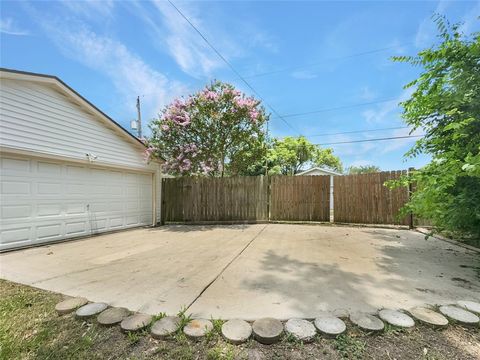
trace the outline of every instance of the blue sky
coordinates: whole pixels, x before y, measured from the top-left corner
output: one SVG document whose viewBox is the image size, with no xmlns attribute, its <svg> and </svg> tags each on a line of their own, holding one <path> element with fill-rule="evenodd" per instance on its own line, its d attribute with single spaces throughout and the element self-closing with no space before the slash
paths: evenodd
<svg viewBox="0 0 480 360">
<path fill-rule="evenodd" d="M 418 75 L 419 69 L 389 61 L 391 55 L 412 55 L 435 42 L 435 28 L 431 19 L 433 13 L 442 13 L 452 22 L 464 22 L 463 29 L 467 33 L 480 30 L 480 1 L 368 2 L 357 1 L 345 2 L 275 2 L 271 1 L 253 2 L 192 2 L 174 1 L 177 5 L 276 111 L 294 127 L 294 131 L 273 113 L 269 127 L 273 136 L 306 135 L 314 144 L 407 135 L 410 129 L 398 129 L 338 135 L 324 135 L 332 133 L 403 126 L 397 102 L 409 95 L 402 87 Z M 250 91 L 202 40 L 168 2 L 131 1 L 25 2 L 1 1 L 1 67 L 51 74 L 58 76 L 125 127 L 136 116 L 135 101 L 137 94 L 142 96 L 143 115 L 146 120 L 153 118 L 161 108 L 175 97 L 193 92 L 213 79 L 231 82 L 246 93 Z M 404 162 L 403 154 L 413 145 L 414 138 L 389 141 L 331 145 L 345 166 L 375 164 L 386 170 L 421 166 L 429 160 L 426 156 Z M 307 112 L 315 112 L 306 115 L 290 116 Z"/>
</svg>

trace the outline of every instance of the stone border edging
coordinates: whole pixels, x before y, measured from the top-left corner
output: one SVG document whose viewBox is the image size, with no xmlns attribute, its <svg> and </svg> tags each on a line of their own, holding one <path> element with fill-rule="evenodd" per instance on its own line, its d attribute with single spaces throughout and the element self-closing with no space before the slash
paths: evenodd
<svg viewBox="0 0 480 360">
<path fill-rule="evenodd" d="M 317 335 L 321 335 L 327 338 L 337 337 L 347 330 L 346 323 L 332 312 L 319 312 L 319 316 L 313 321 L 309 319 L 293 318 L 284 322 L 271 318 L 256 319 L 252 324 L 246 321 L 237 319 L 227 320 L 218 332 L 229 342 L 236 345 L 241 344 L 252 338 L 263 344 L 269 345 L 280 341 L 286 335 L 304 343 L 313 342 Z M 86 298 L 66 298 L 55 306 L 58 316 L 74 313 L 80 308 L 79 304 L 87 302 L 81 306 L 88 308 L 100 304 L 107 306 L 102 312 L 91 315 L 90 319 L 95 317 L 99 325 L 114 325 L 119 324 L 122 331 L 127 333 L 148 329 L 151 337 L 155 339 L 165 339 L 181 331 L 192 341 L 200 340 L 216 329 L 213 324 L 215 320 L 181 318 L 180 316 L 164 316 L 157 320 L 151 315 L 139 313 L 133 313 L 124 308 L 108 307 L 108 304 L 88 302 Z M 418 321 L 434 327 L 446 327 L 450 323 L 444 313 L 455 322 L 463 326 L 467 325 L 480 327 L 480 318 L 475 313 L 454 304 L 440 306 L 439 311 L 429 307 L 414 307 L 407 311 L 382 309 L 373 314 L 357 312 L 350 315 L 350 323 L 368 333 L 379 333 L 388 329 L 385 325 L 408 329 L 416 325 L 411 316 Z M 106 323 L 101 318 L 108 318 L 112 312 L 115 316 L 114 321 Z M 464 300 L 471 305 L 480 307 L 480 303 L 474 301 Z M 320 324 L 320 320 L 328 320 L 324 330 Z M 85 318 L 74 316 L 78 319 L 84 320 Z M 456 319 L 457 311 L 461 316 Z M 454 313 L 445 310 L 454 309 Z"/>
</svg>

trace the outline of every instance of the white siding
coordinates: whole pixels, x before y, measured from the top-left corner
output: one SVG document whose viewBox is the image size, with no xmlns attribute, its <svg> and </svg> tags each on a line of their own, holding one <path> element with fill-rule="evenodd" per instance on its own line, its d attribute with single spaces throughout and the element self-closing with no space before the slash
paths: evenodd
<svg viewBox="0 0 480 360">
<path fill-rule="evenodd" d="M 98 156 L 97 162 L 121 166 L 148 169 L 153 169 L 143 162 L 143 149 L 141 144 L 137 145 L 116 129 L 114 124 L 108 124 L 96 115 L 90 113 L 56 90 L 53 86 L 26 81 L 5 79 L 1 79 L 0 104 L 0 146 L 78 159 L 86 159 L 86 153 L 92 153 Z"/>
</svg>

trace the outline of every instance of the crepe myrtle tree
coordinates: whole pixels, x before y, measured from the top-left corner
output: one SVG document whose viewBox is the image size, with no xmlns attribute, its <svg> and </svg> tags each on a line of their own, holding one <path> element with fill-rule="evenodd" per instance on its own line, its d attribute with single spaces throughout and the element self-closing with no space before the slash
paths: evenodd
<svg viewBox="0 0 480 360">
<path fill-rule="evenodd" d="M 241 174 L 253 162 L 265 157 L 266 148 L 263 127 L 268 119 L 266 112 L 260 101 L 252 97 L 247 96 L 236 89 L 232 85 L 218 81 L 214 81 L 198 92 L 185 98 L 178 98 L 164 108 L 158 118 L 151 123 L 152 136 L 147 140 L 148 146 L 146 153 L 147 159 L 153 156 L 165 159 L 164 171 L 170 174 L 180 176 L 220 176 Z"/>
</svg>

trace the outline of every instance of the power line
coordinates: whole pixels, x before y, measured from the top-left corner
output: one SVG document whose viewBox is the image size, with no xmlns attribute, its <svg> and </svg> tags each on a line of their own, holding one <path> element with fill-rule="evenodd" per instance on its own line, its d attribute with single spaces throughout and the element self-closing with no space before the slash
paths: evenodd
<svg viewBox="0 0 480 360">
<path fill-rule="evenodd" d="M 284 113 L 283 118 L 291 117 L 295 117 L 313 114 L 317 113 L 328 112 L 332 111 L 345 109 L 357 107 L 382 103 L 401 100 L 397 98 L 390 98 L 388 99 L 384 99 L 376 101 L 346 105 L 337 107 L 327 108 L 316 110 L 300 113 L 285 114 Z"/>
<path fill-rule="evenodd" d="M 269 107 L 272 112 L 294 131 L 300 134 L 300 132 L 296 129 L 281 115 L 268 103 L 264 100 L 262 96 L 256 91 L 234 67 L 210 42 L 202 33 L 182 12 L 171 0 L 168 0 L 169 2 L 175 9 L 189 24 L 199 35 L 207 44 L 219 57 L 235 74 L 246 86 L 258 96 L 260 100 L 261 100 Z"/>
<path fill-rule="evenodd" d="M 400 127 L 393 127 L 383 128 L 371 129 L 359 130 L 342 132 L 330 133 L 318 134 L 312 135 L 308 135 L 308 137 L 319 137 L 335 135 L 350 134 L 356 133 L 373 132 L 388 130 L 405 129 L 410 128 L 407 126 L 404 126 Z"/>
<path fill-rule="evenodd" d="M 402 136 L 392 137 L 380 138 L 370 139 L 358 140 L 348 141 L 336 142 L 317 144 L 313 144 L 316 145 L 320 146 L 327 145 L 343 144 L 356 143 L 367 142 L 380 141 L 391 140 L 409 138 L 415 138 L 422 137 L 426 134 L 421 134 L 423 135 L 414 135 Z"/>
<path fill-rule="evenodd" d="M 381 52 L 396 48 L 399 46 L 403 46 L 412 44 L 412 42 L 408 42 L 397 46 L 392 46 L 370 50 L 368 51 L 352 54 L 340 57 L 336 57 L 323 60 L 302 65 L 287 67 L 281 69 L 260 73 L 252 74 L 243 77 L 248 79 L 251 78 L 266 76 L 284 72 L 306 68 L 315 66 L 323 64 L 331 61 L 335 61 L 352 58 L 365 55 Z"/>
</svg>

